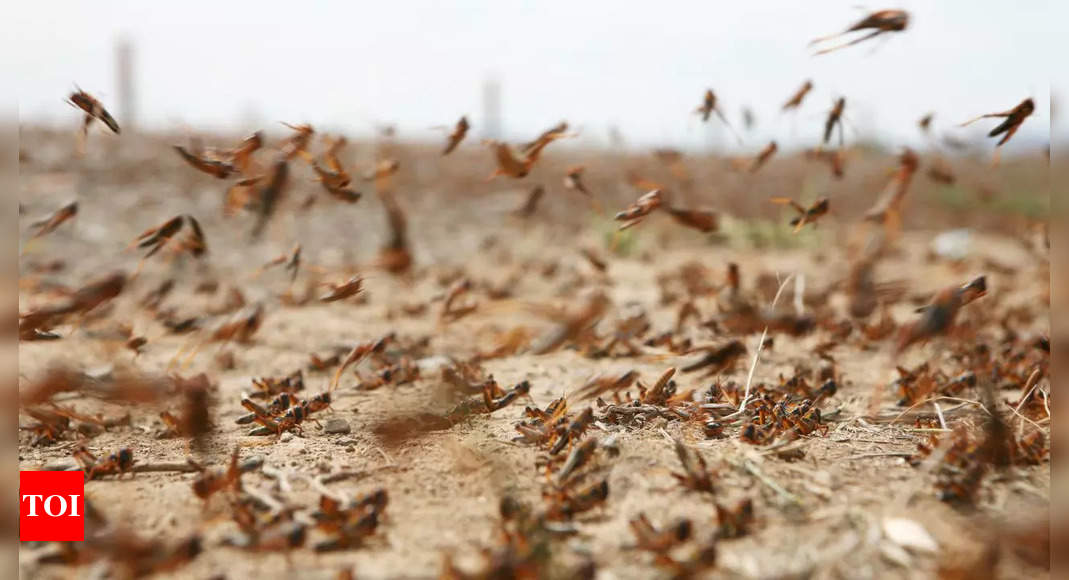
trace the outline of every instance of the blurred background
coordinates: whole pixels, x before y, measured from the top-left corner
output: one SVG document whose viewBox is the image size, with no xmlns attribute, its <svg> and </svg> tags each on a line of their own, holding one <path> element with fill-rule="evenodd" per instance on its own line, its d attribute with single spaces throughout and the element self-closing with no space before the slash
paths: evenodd
<svg viewBox="0 0 1069 580">
<path fill-rule="evenodd" d="M 692 113 L 706 87 L 714 89 L 730 122 L 741 127 L 744 106 L 752 110 L 756 123 L 745 137 L 745 150 L 757 150 L 774 137 L 783 149 L 814 144 L 822 117 L 837 96 L 847 97 L 848 139 L 923 148 L 916 120 L 933 111 L 935 133 L 952 132 L 960 138 L 981 138 L 987 129 L 981 123 L 962 130 L 954 126 L 981 113 L 1006 110 L 1031 95 L 1038 107 L 1006 152 L 1047 146 L 1050 126 L 1048 41 L 1069 14 L 1064 2 L 1005 3 L 965 1 L 907 2 L 899 6 L 858 5 L 857 0 L 799 2 L 663 2 L 631 6 L 613 2 L 306 2 L 301 5 L 191 0 L 176 8 L 146 2 L 23 2 L 11 6 L 13 34 L 1 41 L 17 59 L 19 116 L 22 124 L 71 126 L 80 115 L 61 102 L 76 84 L 106 102 L 128 128 L 245 131 L 284 121 L 310 123 L 322 130 L 369 136 L 378 124 L 394 124 L 405 139 L 439 139 L 429 128 L 469 114 L 478 136 L 526 139 L 564 117 L 581 130 L 583 143 L 608 145 L 614 127 L 628 146 L 670 146 L 703 152 L 739 148 L 719 123 L 701 124 Z M 889 34 L 836 53 L 813 58 L 806 44 L 816 36 L 841 31 L 871 10 L 905 8 L 912 17 L 906 34 Z M 779 108 L 807 77 L 816 85 L 797 115 L 779 115 Z"/>
</svg>

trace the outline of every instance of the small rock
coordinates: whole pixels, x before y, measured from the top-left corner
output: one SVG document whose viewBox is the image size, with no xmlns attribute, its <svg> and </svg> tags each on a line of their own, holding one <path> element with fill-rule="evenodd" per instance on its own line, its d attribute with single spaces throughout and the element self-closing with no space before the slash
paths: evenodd
<svg viewBox="0 0 1069 580">
<path fill-rule="evenodd" d="M 349 438 L 344 438 L 337 441 L 338 444 L 342 446 L 354 446 L 358 443 L 355 439 Z"/>
<path fill-rule="evenodd" d="M 113 379 L 113 373 L 114 367 L 111 365 L 104 365 L 88 369 L 84 372 L 85 376 L 98 381 L 105 381 Z"/>
<path fill-rule="evenodd" d="M 324 426 L 324 432 L 330 434 L 347 434 L 351 432 L 351 428 L 348 422 L 340 418 L 334 418 L 327 420 Z"/>
<path fill-rule="evenodd" d="M 282 434 L 280 441 L 284 443 L 287 442 L 291 441 L 294 437 L 292 433 L 288 432 Z"/>
<path fill-rule="evenodd" d="M 883 523 L 884 534 L 889 540 L 904 548 L 920 552 L 935 553 L 938 549 L 938 544 L 924 528 L 914 520 L 902 518 L 886 518 Z"/>
<path fill-rule="evenodd" d="M 938 234 L 932 241 L 932 249 L 939 257 L 950 260 L 961 260 L 967 257 L 971 249 L 971 233 L 969 229 L 957 229 Z"/>
<path fill-rule="evenodd" d="M 264 462 L 264 456 L 260 455 L 251 455 L 242 462 L 240 468 L 242 472 L 249 472 L 261 468 Z"/>
<path fill-rule="evenodd" d="M 440 371 L 441 368 L 452 365 L 452 360 L 446 356 L 440 355 L 436 355 L 417 360 L 416 363 L 422 373 L 432 374 Z"/>
</svg>

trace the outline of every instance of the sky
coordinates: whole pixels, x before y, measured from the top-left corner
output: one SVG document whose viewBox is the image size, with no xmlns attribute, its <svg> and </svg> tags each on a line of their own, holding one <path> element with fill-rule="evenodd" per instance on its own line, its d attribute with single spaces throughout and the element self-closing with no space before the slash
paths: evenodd
<svg viewBox="0 0 1069 580">
<path fill-rule="evenodd" d="M 401 136 L 416 139 L 440 139 L 431 126 L 449 124 L 465 113 L 481 135 L 483 82 L 492 77 L 500 82 L 503 136 L 522 141 L 565 118 L 590 142 L 606 144 L 609 127 L 616 126 L 629 145 L 757 150 L 773 138 L 783 147 L 812 146 L 819 138 L 823 116 L 838 95 L 847 98 L 847 141 L 874 137 L 891 146 L 923 144 L 915 121 L 934 111 L 936 131 L 978 141 L 996 120 L 961 129 L 954 126 L 978 114 L 1007 110 L 1031 95 L 1038 108 L 1014 139 L 1018 147 L 1046 145 L 1049 139 L 1050 42 L 1069 15 L 1067 3 L 946 0 L 859 6 L 860 0 L 693 2 L 514 1 L 264 2 L 186 0 L 174 3 L 96 1 L 24 1 L 8 7 L 9 31 L 0 46 L 15 57 L 20 122 L 77 126 L 78 114 L 62 101 L 75 84 L 97 96 L 122 119 L 115 73 L 116 43 L 125 38 L 134 46 L 138 124 L 151 129 L 247 130 L 285 120 L 362 136 L 381 123 L 395 123 Z M 870 10 L 897 7 L 911 12 L 909 29 L 823 56 L 811 56 L 808 40 L 844 29 Z M 716 122 L 704 127 L 693 113 L 707 87 L 714 89 L 729 120 L 739 127 L 744 104 L 755 111 L 759 125 L 740 148 Z M 796 115 L 779 115 L 780 105 L 809 77 L 816 86 Z"/>
</svg>

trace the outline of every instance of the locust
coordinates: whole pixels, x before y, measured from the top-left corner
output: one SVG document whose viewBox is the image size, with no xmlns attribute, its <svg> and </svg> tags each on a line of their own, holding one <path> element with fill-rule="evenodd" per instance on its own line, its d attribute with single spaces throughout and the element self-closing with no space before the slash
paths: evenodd
<svg viewBox="0 0 1069 580">
<path fill-rule="evenodd" d="M 900 353 L 913 344 L 945 333 L 953 328 L 960 309 L 967 304 L 987 294 L 986 278 L 981 276 L 966 284 L 947 288 L 937 294 L 930 304 L 920 309 L 921 318 L 909 325 L 902 327 L 895 348 L 896 353 Z"/>
<path fill-rule="evenodd" d="M 693 113 L 701 115 L 702 122 L 707 122 L 714 111 L 724 124 L 732 133 L 740 144 L 742 143 L 741 137 L 730 124 L 718 106 L 718 100 L 716 95 L 711 89 L 707 89 L 704 93 L 702 103 Z"/>
<path fill-rule="evenodd" d="M 539 159 L 544 148 L 554 141 L 569 136 L 562 128 L 559 132 L 551 130 L 544 133 L 537 139 L 523 148 L 519 153 L 506 143 L 490 140 L 484 142 L 492 147 L 498 167 L 485 181 L 490 181 L 500 175 L 504 175 L 515 179 L 519 179 L 527 176 L 535 163 Z"/>
<path fill-rule="evenodd" d="M 30 226 L 37 229 L 31 237 L 34 238 L 41 237 L 54 231 L 62 224 L 69 220 L 73 219 L 78 214 L 78 202 L 74 201 L 65 205 L 47 217 L 32 223 Z"/>
<path fill-rule="evenodd" d="M 230 176 L 237 171 L 237 168 L 225 161 L 214 159 L 205 155 L 199 155 L 187 149 L 180 145 L 173 145 L 173 149 L 191 166 L 199 171 L 220 179 L 224 179 Z"/>
<path fill-rule="evenodd" d="M 343 167 L 337 156 L 338 152 L 346 145 L 347 140 L 343 137 L 330 141 L 327 150 L 323 155 L 326 168 L 320 166 L 318 162 L 312 161 L 312 167 L 325 190 L 334 198 L 347 203 L 355 203 L 361 198 L 362 194 L 347 187 L 351 182 L 351 176 Z"/>
<path fill-rule="evenodd" d="M 775 140 L 773 140 L 763 149 L 757 155 L 752 162 L 749 168 L 749 173 L 755 173 L 778 151 L 778 146 Z"/>
<path fill-rule="evenodd" d="M 827 144 L 830 140 L 835 127 L 838 126 L 839 130 L 839 139 L 840 149 L 843 145 L 844 138 L 843 134 L 842 117 L 845 107 L 845 97 L 839 97 L 835 102 L 828 114 L 825 121 L 822 143 Z"/>
<path fill-rule="evenodd" d="M 849 27 L 842 32 L 814 39 L 808 44 L 812 46 L 820 44 L 854 32 L 872 30 L 872 32 L 855 38 L 847 43 L 818 50 L 814 55 L 822 55 L 866 41 L 886 33 L 903 31 L 909 26 L 909 13 L 902 10 L 881 10 L 872 13 Z"/>
<path fill-rule="evenodd" d="M 462 116 L 456 123 L 453 129 L 448 136 L 446 145 L 442 152 L 442 156 L 448 155 L 455 150 L 458 145 L 465 137 L 470 127 L 469 121 L 466 116 Z"/>
<path fill-rule="evenodd" d="M 803 84 L 784 104 L 781 109 L 783 111 L 798 109 L 807 95 L 813 89 L 813 84 L 811 80 L 807 79 Z"/>
<path fill-rule="evenodd" d="M 804 207 L 793 200 L 788 198 L 779 197 L 770 199 L 773 203 L 790 205 L 799 215 L 790 221 L 790 225 L 795 226 L 794 233 L 797 233 L 807 224 L 815 223 L 819 218 L 827 214 L 830 208 L 830 203 L 827 197 L 823 197 L 819 198 L 812 204 L 808 207 Z"/>
<path fill-rule="evenodd" d="M 86 116 L 82 131 L 86 131 L 91 121 L 95 119 L 100 121 L 106 125 L 113 133 L 120 134 L 120 127 L 116 121 L 112 116 L 97 99 L 85 91 L 78 89 L 69 96 L 68 102 L 85 112 Z"/>
<path fill-rule="evenodd" d="M 1006 111 L 981 115 L 958 126 L 964 127 L 985 118 L 1002 118 L 1006 119 L 988 133 L 988 137 L 995 137 L 1003 133 L 1003 137 L 996 143 L 996 155 L 995 160 L 997 161 L 998 149 L 1012 138 L 1023 123 L 1035 110 L 1033 98 L 1027 98 L 1013 108 Z"/>
</svg>

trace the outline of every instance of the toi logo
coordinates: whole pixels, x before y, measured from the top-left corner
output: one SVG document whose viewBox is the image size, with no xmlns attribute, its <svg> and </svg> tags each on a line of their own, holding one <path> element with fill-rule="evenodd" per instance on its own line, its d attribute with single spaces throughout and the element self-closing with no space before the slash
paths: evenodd
<svg viewBox="0 0 1069 580">
<path fill-rule="evenodd" d="M 84 474 L 80 471 L 20 471 L 20 541 L 84 541 Z"/>
</svg>

